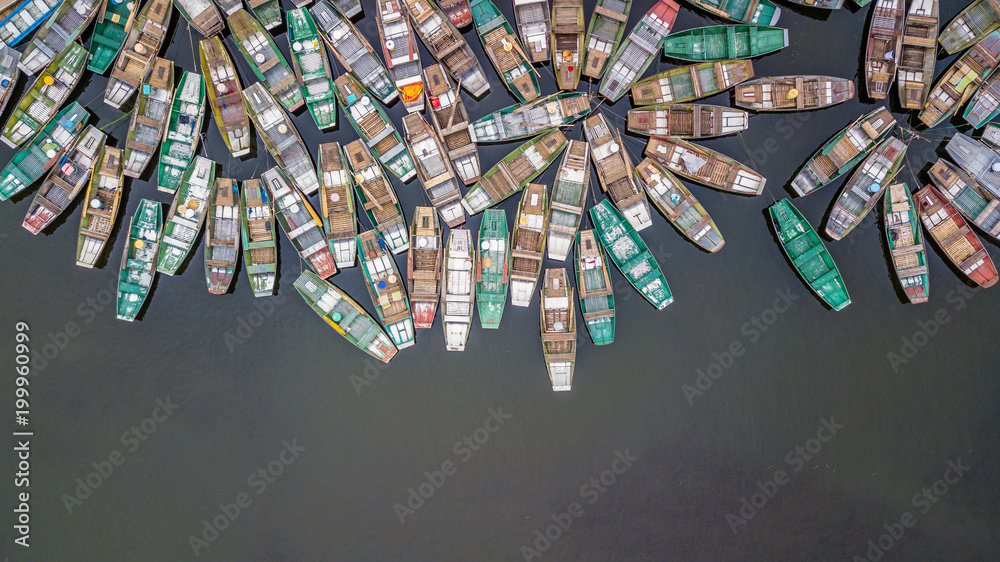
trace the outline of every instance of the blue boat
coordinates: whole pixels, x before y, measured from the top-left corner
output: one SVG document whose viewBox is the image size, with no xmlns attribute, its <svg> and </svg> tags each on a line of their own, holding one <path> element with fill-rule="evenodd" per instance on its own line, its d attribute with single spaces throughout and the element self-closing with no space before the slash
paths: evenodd
<svg viewBox="0 0 1000 562">
<path fill-rule="evenodd" d="M 5 17 L 0 22 L 0 41 L 11 47 L 15 46 L 25 39 L 40 25 L 47 20 L 52 13 L 60 6 L 62 0 L 26 0 L 17 6 Z"/>
</svg>

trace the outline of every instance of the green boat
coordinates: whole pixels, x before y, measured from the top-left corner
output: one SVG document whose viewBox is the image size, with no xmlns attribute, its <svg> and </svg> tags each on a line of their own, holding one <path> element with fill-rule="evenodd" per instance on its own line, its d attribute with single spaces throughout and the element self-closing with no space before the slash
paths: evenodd
<svg viewBox="0 0 1000 562">
<path fill-rule="evenodd" d="M 591 111 L 590 96 L 583 92 L 560 92 L 526 103 L 512 105 L 485 116 L 475 121 L 472 126 L 476 136 L 476 142 L 502 142 L 525 139 L 538 135 L 550 128 L 568 125 L 585 116 Z"/>
<path fill-rule="evenodd" d="M 169 275 L 174 275 L 188 256 L 204 224 L 209 208 L 209 200 L 215 177 L 215 161 L 197 155 L 186 171 L 176 193 L 165 223 L 160 241 L 160 250 L 157 263 L 157 271 Z"/>
<path fill-rule="evenodd" d="M 819 297 L 834 310 L 840 310 L 850 304 L 850 298 L 840 273 L 830 254 L 814 229 L 803 217 L 799 211 L 785 198 L 769 207 L 770 216 L 781 246 L 790 261 L 799 274 Z"/>
<path fill-rule="evenodd" d="M 266 30 L 274 29 L 282 24 L 282 9 L 278 0 L 248 0 L 247 5 Z"/>
<path fill-rule="evenodd" d="M 155 278 L 158 243 L 162 222 L 162 209 L 159 202 L 147 199 L 142 199 L 132 220 L 127 241 L 123 252 L 117 291 L 117 318 L 131 322 L 135 319 L 147 297 Z"/>
<path fill-rule="evenodd" d="M 60 55 L 41 73 L 21 99 L 8 121 L 0 138 L 7 145 L 15 148 L 37 133 L 59 110 L 70 96 L 78 83 L 84 71 L 88 53 L 80 44 L 73 42 L 65 52 Z"/>
<path fill-rule="evenodd" d="M 13 156 L 0 174 L 0 201 L 7 200 L 39 180 L 63 155 L 73 144 L 73 139 L 79 135 L 91 114 L 78 103 L 74 101 L 51 119 L 31 141 Z"/>
<path fill-rule="evenodd" d="M 603 200 L 589 210 L 591 221 L 594 225 L 597 236 L 604 250 L 633 287 L 658 309 L 662 309 L 673 302 L 672 294 L 665 278 L 655 258 L 637 232 L 618 210 L 607 200 Z"/>
<path fill-rule="evenodd" d="M 688 0 L 691 4 L 715 16 L 733 21 L 752 24 L 773 25 L 777 22 L 781 13 L 781 9 L 769 0 Z"/>
<path fill-rule="evenodd" d="M 138 0 L 105 0 L 101 11 L 97 18 L 94 30 L 89 46 L 91 56 L 87 68 L 95 73 L 104 74 L 117 57 L 133 24 L 139 5 Z"/>
<path fill-rule="evenodd" d="M 158 170 L 158 190 L 171 194 L 175 193 L 185 172 L 194 158 L 200 137 L 205 110 L 205 84 L 203 75 L 185 71 L 174 97 L 165 135 L 160 152 Z"/>
<path fill-rule="evenodd" d="M 311 308 L 328 324 L 354 346 L 387 364 L 397 352 L 397 348 L 383 330 L 366 311 L 345 292 L 321 278 L 313 272 L 307 270 L 302 273 L 294 284 L 297 291 Z"/>
<path fill-rule="evenodd" d="M 241 244 L 243 248 L 244 265 L 255 297 L 265 297 L 273 295 L 277 273 L 278 249 L 274 226 L 274 205 L 266 190 L 257 179 L 243 181 L 241 192 Z"/>
<path fill-rule="evenodd" d="M 292 66 L 306 104 L 318 128 L 322 131 L 337 126 L 337 107 L 331 69 L 325 48 L 318 33 L 315 22 L 307 9 L 301 8 L 288 11 L 289 30 L 288 38 L 292 59 Z"/>
<path fill-rule="evenodd" d="M 1000 26 L 1000 5 L 994 0 L 975 0 L 956 16 L 941 30 L 938 41 L 944 50 L 949 54 L 954 54 L 965 49 L 978 42 Z"/>
<path fill-rule="evenodd" d="M 416 176 L 416 170 L 412 159 L 400 135 L 379 105 L 375 104 L 362 85 L 351 74 L 343 74 L 335 80 L 335 89 L 339 101 L 344 108 L 349 121 L 368 147 L 385 167 L 404 183 Z"/>
<path fill-rule="evenodd" d="M 523 51 L 520 44 L 513 34 L 513 29 L 491 0 L 471 0 L 470 7 L 476 29 L 487 55 L 508 88 L 520 102 L 528 102 L 540 96 L 539 83 L 530 59 Z"/>
<path fill-rule="evenodd" d="M 748 80 L 754 76 L 752 62 L 748 60 L 729 60 L 699 63 L 668 70 L 637 82 L 630 88 L 634 105 L 649 105 L 665 103 L 677 103 L 690 102 L 720 93 Z"/>
<path fill-rule="evenodd" d="M 269 34 L 254 17 L 245 10 L 241 9 L 227 18 L 234 42 L 255 74 L 273 96 L 290 112 L 296 112 L 304 103 L 302 93 L 291 68 Z"/>
<path fill-rule="evenodd" d="M 509 247 L 509 235 L 505 211 L 498 209 L 487 209 L 484 214 L 479 231 L 479 245 L 476 257 L 476 296 L 481 327 L 485 329 L 497 329 L 500 325 L 508 292 L 510 252 Z"/>
<path fill-rule="evenodd" d="M 757 25 L 718 25 L 685 30 L 668 36 L 663 43 L 663 52 L 665 56 L 676 59 L 695 62 L 708 62 L 745 59 L 762 56 L 779 50 L 788 46 L 788 34 L 787 29 Z"/>
<path fill-rule="evenodd" d="M 613 342 L 615 327 L 615 307 L 613 289 L 608 270 L 605 254 L 596 238 L 593 230 L 583 230 L 578 233 L 576 239 L 576 252 L 575 269 L 581 310 L 589 333 L 595 345 L 605 345 Z"/>
<path fill-rule="evenodd" d="M 240 237 L 240 198 L 238 184 L 234 180 L 227 178 L 216 178 L 208 204 L 208 214 L 205 241 L 204 263 L 207 287 L 211 294 L 226 294 L 235 276 L 235 271 L 239 261 Z"/>
<path fill-rule="evenodd" d="M 552 129 L 546 133 L 528 141 L 512 152 L 482 176 L 463 198 L 462 203 L 469 215 L 474 215 L 489 207 L 499 203 L 521 190 L 530 182 L 541 174 L 559 155 L 568 143 L 560 129 Z"/>
<path fill-rule="evenodd" d="M 598 0 L 586 32 L 583 62 L 583 74 L 596 80 L 601 79 L 607 67 L 607 62 L 616 51 L 623 37 L 628 19 L 631 6 L 631 0 Z"/>
</svg>

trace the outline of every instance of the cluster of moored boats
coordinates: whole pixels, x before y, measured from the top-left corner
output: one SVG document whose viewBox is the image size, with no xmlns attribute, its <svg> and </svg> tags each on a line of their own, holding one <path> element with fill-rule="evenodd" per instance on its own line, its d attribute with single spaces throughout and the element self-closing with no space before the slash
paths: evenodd
<svg viewBox="0 0 1000 562">
<path fill-rule="evenodd" d="M 35 77 L 0 133 L 0 140 L 19 150 L 0 174 L 0 201 L 17 195 L 42 180 L 23 223 L 34 234 L 46 229 L 84 192 L 76 264 L 93 268 L 105 257 L 129 178 L 139 178 L 155 163 L 157 188 L 173 197 L 165 217 L 160 202 L 143 198 L 130 222 L 119 274 L 117 317 L 131 322 L 140 313 L 157 273 L 177 274 L 204 230 L 204 274 L 209 292 L 222 295 L 231 289 L 240 256 L 255 297 L 273 295 L 278 273 L 277 229 L 282 229 L 308 268 L 293 284 L 305 301 L 347 341 L 384 362 L 415 342 L 417 328 L 432 328 L 439 308 L 448 351 L 464 350 L 478 309 L 481 328 L 498 329 L 506 303 L 527 308 L 538 290 L 543 351 L 553 390 L 571 389 L 577 338 L 577 306 L 595 345 L 614 341 L 615 309 L 609 262 L 658 310 L 674 301 L 663 272 L 638 233 L 652 224 L 651 202 L 682 234 L 708 253 L 722 249 L 725 240 L 711 217 L 678 177 L 730 193 L 753 196 L 763 193 L 766 178 L 735 159 L 689 141 L 742 132 L 751 112 L 800 111 L 829 107 L 855 97 L 854 81 L 814 74 L 755 78 L 751 59 L 788 46 L 788 31 L 774 26 L 781 11 L 768 1 L 691 0 L 695 6 L 734 23 L 671 32 L 680 7 L 671 0 L 658 0 L 626 36 L 630 0 L 598 0 L 587 26 L 582 0 L 517 0 L 513 26 L 491 0 L 380 0 L 376 10 L 382 58 L 352 23 L 363 13 L 359 0 L 295 1 L 296 9 L 284 13 L 276 0 L 201 0 L 147 0 L 145 4 L 86 0 L 32 0 L 0 10 L 0 104 L 6 104 L 21 72 Z M 941 159 L 930 172 L 934 183 L 911 196 L 904 184 L 892 184 L 907 148 L 888 109 L 880 108 L 856 120 L 822 147 L 792 182 L 793 191 L 804 196 L 859 166 L 838 196 L 825 231 L 839 240 L 858 224 L 887 189 L 886 221 L 892 258 L 903 289 L 914 303 L 927 300 L 927 270 L 920 222 L 959 268 L 984 287 L 994 283 L 998 274 L 967 220 L 994 237 L 999 233 L 1000 128 L 987 129 L 988 146 L 959 134 L 947 144 L 953 163 Z M 865 63 L 866 92 L 882 100 L 897 75 L 901 101 L 931 127 L 971 100 L 964 118 L 977 127 L 1000 114 L 1000 79 L 992 73 L 1000 56 L 1000 18 L 989 1 L 977 1 L 937 37 L 937 0 L 916 0 L 903 12 L 900 0 L 875 0 Z M 788 200 L 770 207 L 781 244 L 803 279 L 835 310 L 850 303 L 842 278 L 821 239 Z M 216 162 L 198 154 L 207 107 L 233 158 L 249 156 L 253 129 L 278 165 L 242 182 L 216 175 Z M 103 101 L 114 108 L 133 107 L 125 146 L 116 148 L 71 94 L 86 70 L 101 73 L 111 70 Z M 472 25 L 490 62 L 518 103 L 473 121 L 459 93 L 482 97 L 490 90 L 486 73 L 458 28 Z M 612 104 L 631 91 L 627 130 L 650 137 L 643 160 L 635 164 L 619 132 L 578 87 L 582 75 L 598 82 L 598 93 Z M 181 71 L 160 55 L 175 8 L 206 39 L 199 41 L 198 71 Z M 320 144 L 314 157 L 288 115 L 305 107 L 320 132 L 336 126 L 339 105 L 360 139 Z M 328 278 L 359 263 L 379 322 Z M 408 222 L 387 173 L 404 182 L 417 178 L 431 205 L 415 207 Z M 523 142 L 490 170 L 480 170 L 478 143 Z M 226 26 L 256 80 L 244 86 L 220 34 Z M 938 41 L 950 52 L 969 48 L 935 85 L 931 79 Z M 535 64 L 550 60 L 560 92 L 543 95 Z M 659 53 L 686 65 L 640 79 Z M 268 31 L 287 21 L 290 58 L 286 60 Z M 736 108 L 690 103 L 732 89 Z M 398 130 L 381 106 L 400 98 L 407 114 Z M 504 211 L 490 208 L 517 194 L 521 200 L 511 229 Z M 592 161 L 606 199 L 589 206 Z M 544 257 L 563 262 L 572 254 L 575 283 L 565 268 L 542 268 Z M 559 160 L 552 190 L 533 181 Z M 567 139 L 562 128 L 582 120 L 584 139 Z M 483 212 L 479 233 L 463 228 L 467 217 Z M 419 60 L 418 37 L 438 63 Z M 801 1 L 805 5 L 835 9 L 843 2 Z M 78 40 L 94 19 L 97 23 L 86 47 Z M 407 253 L 405 277 L 392 256 Z M 335 77 L 328 51 L 346 72 Z M 371 230 L 359 228 L 359 213 L 367 216 Z M 586 211 L 594 229 L 579 228 Z"/>
</svg>

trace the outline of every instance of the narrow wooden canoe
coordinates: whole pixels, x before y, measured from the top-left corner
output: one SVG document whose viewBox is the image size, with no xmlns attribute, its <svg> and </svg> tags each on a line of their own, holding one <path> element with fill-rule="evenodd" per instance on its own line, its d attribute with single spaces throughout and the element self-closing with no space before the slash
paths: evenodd
<svg viewBox="0 0 1000 562">
<path fill-rule="evenodd" d="M 543 355 L 553 391 L 570 391 L 572 386 L 576 354 L 576 325 L 574 299 L 574 291 L 569 282 L 569 278 L 564 268 L 550 268 L 545 270 L 544 283 L 541 292 L 540 320 Z"/>
<path fill-rule="evenodd" d="M 668 70 L 637 82 L 631 88 L 632 97 L 634 105 L 648 105 L 664 103 L 677 103 L 688 102 L 711 96 L 731 88 L 752 78 L 754 74 L 751 60 L 728 60 L 723 61 L 699 63 Z"/>
<path fill-rule="evenodd" d="M 932 84 L 936 60 L 939 15 L 938 0 L 914 0 L 910 5 L 903 27 L 901 52 L 897 60 L 899 66 L 898 71 L 897 87 L 901 103 L 905 109 L 918 110 L 923 108 Z"/>
<path fill-rule="evenodd" d="M 721 233 L 711 217 L 690 191 L 672 174 L 655 161 L 647 157 L 636 166 L 636 175 L 651 200 L 665 217 L 680 233 L 703 249 L 711 253 L 719 251 L 725 243 Z"/>
<path fill-rule="evenodd" d="M 410 227 L 410 246 L 407 252 L 407 279 L 410 302 L 415 329 L 431 328 L 434 322 L 439 300 L 442 293 L 442 232 L 440 222 L 433 207 L 417 206 L 414 210 L 413 220 Z"/>
<path fill-rule="evenodd" d="M 651 137 L 644 154 L 653 158 L 671 172 L 692 181 L 720 190 L 737 194 L 754 196 L 763 193 L 766 180 L 763 176 L 741 163 L 716 151 L 680 139 L 656 137 Z"/>
<path fill-rule="evenodd" d="M 913 194 L 917 204 L 918 213 L 924 226 L 950 262 L 970 279 L 985 289 L 993 285 L 998 281 L 997 271 L 993 262 L 979 238 L 954 206 L 950 204 L 940 192 L 930 184 Z"/>
<path fill-rule="evenodd" d="M 505 212 L 501 209 L 487 209 L 484 213 L 479 232 L 479 242 L 476 259 L 476 293 L 480 324 L 483 329 L 495 329 L 499 328 L 505 306 L 509 282 L 510 251 L 509 236 Z"/>
<path fill-rule="evenodd" d="M 737 86 L 734 95 L 735 106 L 756 111 L 804 111 L 829 107 L 854 98 L 855 94 L 855 85 L 853 80 L 833 77 L 813 75 L 791 75 L 756 79 Z"/>
<path fill-rule="evenodd" d="M 877 0 L 872 12 L 872 17 L 869 28 L 865 60 L 866 89 L 869 97 L 876 100 L 885 99 L 895 78 L 902 45 L 902 36 L 905 17 L 905 7 L 904 0 Z"/>
<path fill-rule="evenodd" d="M 583 230 L 577 234 L 575 246 L 576 251 L 574 263 L 579 296 L 580 309 L 590 336 L 595 345 L 606 345 L 613 342 L 615 331 L 615 313 L 614 288 L 609 275 L 609 267 L 606 255 L 596 237 L 594 230 Z"/>
<path fill-rule="evenodd" d="M 887 248 L 895 277 L 900 287 L 911 303 L 916 304 L 927 302 L 929 295 L 929 280 L 924 239 L 916 207 L 906 183 L 898 183 L 889 186 L 884 202 L 884 213 Z"/>
<path fill-rule="evenodd" d="M 867 215 L 881 197 L 900 170 L 906 153 L 907 145 L 897 135 L 891 135 L 883 140 L 879 145 L 861 164 L 849 181 L 845 183 L 834 203 L 825 228 L 827 235 L 834 240 L 839 240 L 851 232 Z"/>
</svg>

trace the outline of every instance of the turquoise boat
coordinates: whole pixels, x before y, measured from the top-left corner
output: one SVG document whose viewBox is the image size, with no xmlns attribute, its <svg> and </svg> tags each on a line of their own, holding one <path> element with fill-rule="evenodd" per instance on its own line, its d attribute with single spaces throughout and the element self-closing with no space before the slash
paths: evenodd
<svg viewBox="0 0 1000 562">
<path fill-rule="evenodd" d="M 39 133 L 11 159 L 0 174 L 0 201 L 7 200 L 36 182 L 54 165 L 61 159 L 66 151 L 73 146 L 73 141 L 83 129 L 91 114 L 77 102 L 72 102 L 45 125 Z"/>
<path fill-rule="evenodd" d="M 160 203 L 149 199 L 142 199 L 132 220 L 126 245 L 123 252 L 117 291 L 117 318 L 129 322 L 134 321 L 147 297 L 155 278 L 158 243 L 162 222 L 162 209 Z"/>
<path fill-rule="evenodd" d="M 497 329 L 500 325 L 508 293 L 510 252 L 509 245 L 509 235 L 505 212 L 500 209 L 487 209 L 482 219 L 479 234 L 479 245 L 476 257 L 476 296 L 481 327 L 485 329 Z"/>
<path fill-rule="evenodd" d="M 595 345 L 606 345 L 613 342 L 615 330 L 615 308 L 613 288 L 608 271 L 607 260 L 593 230 L 584 230 L 577 233 L 575 267 L 578 291 L 581 311 L 589 333 Z"/>
<path fill-rule="evenodd" d="M 324 45 L 321 40 L 314 20 L 307 9 L 301 8 L 288 11 L 289 30 L 288 39 L 292 57 L 292 67 L 308 109 L 318 127 L 322 132 L 337 125 L 337 107 L 331 69 Z"/>
<path fill-rule="evenodd" d="M 770 216 L 781 246 L 796 271 L 817 295 L 832 308 L 838 311 L 850 304 L 851 300 L 841 275 L 829 252 L 815 230 L 789 200 L 783 199 L 769 207 Z"/>
<path fill-rule="evenodd" d="M 345 292 L 321 278 L 313 272 L 307 270 L 302 273 L 293 285 L 309 306 L 331 327 L 353 345 L 386 364 L 394 357 L 398 350 L 382 329 L 366 311 Z"/>
<path fill-rule="evenodd" d="M 663 42 L 663 52 L 666 57 L 693 62 L 713 62 L 748 59 L 772 53 L 788 46 L 788 29 L 756 25 L 719 25 L 690 29 L 669 35 Z"/>
<path fill-rule="evenodd" d="M 116 59 L 134 22 L 139 4 L 139 0 L 104 0 L 88 49 L 91 55 L 87 68 L 98 74 L 103 74 Z"/>
<path fill-rule="evenodd" d="M 607 254 L 630 283 L 637 290 L 657 309 L 662 309 L 673 302 L 673 297 L 666 280 L 657 262 L 640 236 L 620 212 L 607 200 L 603 200 L 589 210 L 591 221 L 594 225 L 597 236 Z"/>
</svg>

